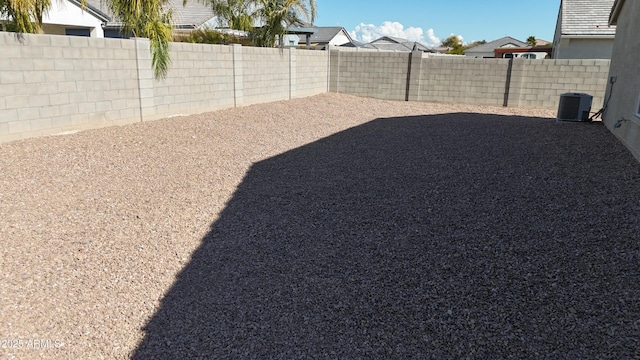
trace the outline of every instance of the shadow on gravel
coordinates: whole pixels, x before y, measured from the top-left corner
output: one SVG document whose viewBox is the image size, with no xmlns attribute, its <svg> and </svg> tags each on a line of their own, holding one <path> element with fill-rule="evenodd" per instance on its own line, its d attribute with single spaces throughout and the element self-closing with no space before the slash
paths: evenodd
<svg viewBox="0 0 640 360">
<path fill-rule="evenodd" d="M 496 358 L 634 358 L 640 354 L 640 165 L 600 123 L 558 125 L 551 119 L 461 113 L 430 116 L 378 119 L 254 164 L 217 222 L 163 300 L 161 308 L 146 326 L 146 337 L 133 354 L 133 359 L 224 358 Z"/>
</svg>

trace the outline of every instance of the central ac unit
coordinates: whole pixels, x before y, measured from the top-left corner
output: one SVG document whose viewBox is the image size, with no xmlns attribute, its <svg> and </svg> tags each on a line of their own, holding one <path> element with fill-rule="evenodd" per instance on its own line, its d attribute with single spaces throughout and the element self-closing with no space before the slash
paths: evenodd
<svg viewBox="0 0 640 360">
<path fill-rule="evenodd" d="M 557 120 L 564 121 L 590 121 L 589 115 L 590 113 L 593 97 L 591 95 L 582 93 L 566 93 L 561 95 L 557 115 Z"/>
</svg>

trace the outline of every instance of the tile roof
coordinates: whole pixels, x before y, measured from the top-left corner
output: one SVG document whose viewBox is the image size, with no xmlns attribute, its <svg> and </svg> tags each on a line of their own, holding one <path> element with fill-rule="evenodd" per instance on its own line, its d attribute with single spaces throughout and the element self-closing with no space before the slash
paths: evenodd
<svg viewBox="0 0 640 360">
<path fill-rule="evenodd" d="M 561 19 L 561 35 L 584 35 L 589 36 L 608 35 L 615 36 L 615 26 L 609 26 L 609 18 L 614 4 L 614 0 L 562 0 L 561 5 L 562 18 Z"/>
<path fill-rule="evenodd" d="M 465 54 L 470 53 L 483 53 L 494 52 L 494 49 L 503 47 L 507 45 L 510 45 L 514 47 L 526 47 L 530 46 L 526 43 L 511 37 L 508 36 L 501 38 L 485 44 L 474 47 L 464 51 Z"/>
<path fill-rule="evenodd" d="M 188 1 L 187 5 L 183 7 L 183 0 L 168 0 L 169 5 L 173 10 L 173 26 L 180 27 L 195 28 L 203 24 L 216 16 L 210 7 L 198 1 L 194 0 Z M 87 5 L 94 8 L 107 15 L 112 19 L 107 25 L 116 26 L 120 24 L 120 23 L 109 9 L 105 0 L 87 0 Z"/>
</svg>

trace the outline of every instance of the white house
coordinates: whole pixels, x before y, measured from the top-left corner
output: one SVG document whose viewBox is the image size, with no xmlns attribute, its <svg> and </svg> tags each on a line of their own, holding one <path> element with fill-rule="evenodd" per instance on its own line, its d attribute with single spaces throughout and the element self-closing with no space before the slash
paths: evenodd
<svg viewBox="0 0 640 360">
<path fill-rule="evenodd" d="M 83 8 L 78 0 L 53 0 L 51 4 L 49 11 L 43 15 L 43 30 L 44 34 L 63 35 L 87 36 L 94 37 L 104 37 L 103 26 L 110 19 L 105 13 L 94 7 L 89 5 Z"/>
<path fill-rule="evenodd" d="M 519 48 L 528 47 L 530 46 L 526 43 L 511 37 L 508 36 L 501 38 L 482 45 L 479 45 L 471 48 L 464 51 L 464 55 L 468 57 L 481 58 L 494 58 L 495 54 L 495 49 L 500 48 Z"/>
<path fill-rule="evenodd" d="M 614 0 L 561 0 L 553 43 L 552 58 L 559 59 L 610 59 L 615 35 L 615 25 L 609 24 L 609 16 Z"/>
</svg>

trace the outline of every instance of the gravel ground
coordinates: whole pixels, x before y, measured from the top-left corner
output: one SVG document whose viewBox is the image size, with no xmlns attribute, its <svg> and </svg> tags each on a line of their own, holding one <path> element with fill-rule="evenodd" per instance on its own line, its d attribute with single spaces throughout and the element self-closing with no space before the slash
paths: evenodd
<svg viewBox="0 0 640 360">
<path fill-rule="evenodd" d="M 94 359 L 263 358 L 426 358 L 640 359 L 640 165 L 601 123 L 555 124 L 554 111 L 385 101 L 329 93 L 307 98 L 238 108 L 199 115 L 0 144 L 0 341 L 0 358 Z"/>
</svg>

